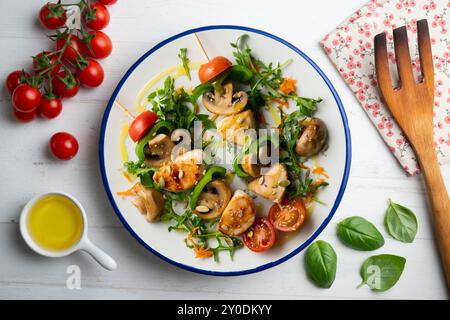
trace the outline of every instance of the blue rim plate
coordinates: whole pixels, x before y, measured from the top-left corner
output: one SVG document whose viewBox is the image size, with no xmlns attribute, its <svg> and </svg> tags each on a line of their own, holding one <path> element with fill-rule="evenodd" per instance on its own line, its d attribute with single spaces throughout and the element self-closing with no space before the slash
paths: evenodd
<svg viewBox="0 0 450 320">
<path fill-rule="evenodd" d="M 186 270 L 202 274 L 218 276 L 232 276 L 243 275 L 262 271 L 275 266 L 291 258 L 300 252 L 316 239 L 321 232 L 328 224 L 334 215 L 340 203 L 346 188 L 350 170 L 351 162 L 351 138 L 346 114 L 339 96 L 330 81 L 321 69 L 307 55 L 290 43 L 270 33 L 256 29 L 247 27 L 231 25 L 212 25 L 188 30 L 173 36 L 161 42 L 148 51 L 131 66 L 120 81 L 113 93 L 109 101 L 103 117 L 101 128 L 99 146 L 99 155 L 101 175 L 104 186 L 109 199 L 115 212 L 125 227 L 136 240 L 148 250 L 163 260 Z M 180 38 L 193 33 L 219 29 L 223 29 L 240 30 L 246 32 L 252 32 L 272 39 L 289 48 L 300 56 L 310 64 L 320 76 L 326 84 L 333 96 L 338 107 L 345 133 L 346 154 L 345 155 L 345 166 L 340 186 L 334 203 L 328 215 L 317 229 L 310 237 L 294 250 L 278 259 L 251 269 L 236 271 L 226 272 L 206 270 L 190 266 L 173 260 L 151 247 L 136 233 L 126 220 L 115 202 L 109 182 L 107 177 L 104 154 L 105 134 L 108 119 L 115 100 L 125 82 L 139 65 L 156 51 L 162 47 Z"/>
</svg>

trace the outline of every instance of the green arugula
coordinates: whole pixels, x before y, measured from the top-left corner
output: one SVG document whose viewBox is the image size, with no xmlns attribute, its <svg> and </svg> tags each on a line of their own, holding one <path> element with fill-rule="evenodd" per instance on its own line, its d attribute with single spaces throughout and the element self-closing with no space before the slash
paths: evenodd
<svg viewBox="0 0 450 320">
<path fill-rule="evenodd" d="M 181 48 L 179 53 L 178 56 L 181 60 L 182 61 L 182 65 L 189 80 L 191 80 L 191 77 L 189 65 L 189 60 L 187 57 L 187 48 Z"/>
</svg>

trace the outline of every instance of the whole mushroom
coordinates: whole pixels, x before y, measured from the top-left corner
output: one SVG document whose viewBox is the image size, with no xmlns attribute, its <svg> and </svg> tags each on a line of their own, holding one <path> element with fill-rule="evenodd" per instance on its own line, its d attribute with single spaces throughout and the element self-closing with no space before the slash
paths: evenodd
<svg viewBox="0 0 450 320">
<path fill-rule="evenodd" d="M 297 141 L 295 150 L 298 155 L 305 157 L 309 157 L 313 156 L 317 154 L 323 149 L 326 144 L 328 136 L 328 132 L 327 128 L 325 124 L 321 119 L 317 118 L 306 118 L 301 124 L 303 127 L 301 131 L 300 135 Z"/>
<path fill-rule="evenodd" d="M 172 150 L 176 145 L 171 141 L 170 137 L 164 134 L 159 134 L 152 138 L 144 148 L 145 161 L 145 165 L 148 167 L 161 168 L 166 162 L 171 160 L 171 156 Z"/>
</svg>

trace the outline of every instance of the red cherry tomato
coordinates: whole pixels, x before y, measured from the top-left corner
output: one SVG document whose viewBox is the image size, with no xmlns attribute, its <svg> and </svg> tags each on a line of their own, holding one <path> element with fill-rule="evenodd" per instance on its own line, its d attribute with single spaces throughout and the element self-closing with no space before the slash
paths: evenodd
<svg viewBox="0 0 450 320">
<path fill-rule="evenodd" d="M 62 56 L 62 60 L 68 62 L 75 63 L 78 58 L 79 58 L 79 54 L 82 55 L 83 53 L 83 46 L 79 38 L 75 35 L 70 35 L 69 42 L 64 51 L 64 52 Z M 66 34 L 57 39 L 56 44 L 56 48 L 57 50 L 61 50 L 66 44 L 68 35 Z"/>
<path fill-rule="evenodd" d="M 232 63 L 226 58 L 222 56 L 217 56 L 208 62 L 200 66 L 199 73 L 198 73 L 200 81 L 203 83 L 207 82 L 218 76 L 220 74 L 232 66 Z"/>
<path fill-rule="evenodd" d="M 39 19 L 42 25 L 43 26 L 49 29 L 55 29 L 64 26 L 67 20 L 66 10 L 60 4 L 50 3 L 46 3 L 40 10 L 39 15 Z"/>
<path fill-rule="evenodd" d="M 106 34 L 101 31 L 90 31 L 87 36 L 84 40 L 83 45 L 84 43 L 84 50 L 85 54 L 89 56 L 94 58 L 99 59 L 105 58 L 111 54 L 112 50 L 112 42 L 110 38 Z"/>
<path fill-rule="evenodd" d="M 36 110 L 40 103 L 41 99 L 41 94 L 38 89 L 33 87 L 28 84 L 20 84 L 14 91 L 12 97 L 12 102 L 13 106 L 17 111 L 22 112 L 32 112 Z"/>
<path fill-rule="evenodd" d="M 39 111 L 42 116 L 48 119 L 52 119 L 55 118 L 61 113 L 62 109 L 62 101 L 61 99 L 54 96 L 48 95 L 44 95 L 41 100 L 41 102 L 38 108 Z"/>
<path fill-rule="evenodd" d="M 98 2 L 90 3 L 90 9 L 84 9 L 82 16 L 86 26 L 94 30 L 101 30 L 106 27 L 109 23 L 110 19 L 110 15 L 108 10 L 103 4 Z"/>
<path fill-rule="evenodd" d="M 105 5 L 112 5 L 116 3 L 118 1 L 116 0 L 99 0 L 99 2 Z"/>
<path fill-rule="evenodd" d="M 273 226 L 278 230 L 285 232 L 289 232 L 298 230 L 305 220 L 306 214 L 306 209 L 303 201 L 301 197 L 290 200 L 285 199 L 279 204 L 275 204 L 270 208 L 269 213 L 269 219 Z"/>
<path fill-rule="evenodd" d="M 87 61 L 87 65 L 81 69 L 77 70 L 76 75 L 82 85 L 93 88 L 99 86 L 103 82 L 104 78 L 104 72 L 102 67 L 100 63 L 95 60 L 89 58 L 85 60 Z"/>
<path fill-rule="evenodd" d="M 25 82 L 22 81 L 29 76 L 29 74 L 25 72 L 18 70 L 11 72 L 7 77 L 5 81 L 5 85 L 9 92 L 12 94 L 17 87 L 21 84 Z"/>
<path fill-rule="evenodd" d="M 157 116 L 154 112 L 148 111 L 144 111 L 134 119 L 134 120 L 131 124 L 129 130 L 129 135 L 132 140 L 136 142 L 137 142 L 147 133 L 157 120 Z"/>
<path fill-rule="evenodd" d="M 57 62 L 58 58 L 58 54 L 57 53 L 53 53 L 46 51 L 44 51 L 33 57 L 33 69 L 35 73 L 40 73 L 40 72 L 49 70 L 49 68 L 53 68 L 51 72 L 52 77 L 53 76 L 58 73 L 61 67 L 62 66 L 58 63 Z"/>
<path fill-rule="evenodd" d="M 80 84 L 79 80 L 71 74 L 67 74 L 64 70 L 55 76 L 52 81 L 53 91 L 56 95 L 62 98 L 69 98 L 75 96 L 78 92 Z"/>
<path fill-rule="evenodd" d="M 50 148 L 53 154 L 59 159 L 64 160 L 68 160 L 72 158 L 77 154 L 79 146 L 76 138 L 72 135 L 66 132 L 58 132 L 51 137 L 50 142 Z"/>
<path fill-rule="evenodd" d="M 30 112 L 21 112 L 13 108 L 13 112 L 14 116 L 18 121 L 23 122 L 25 123 L 30 122 L 35 118 L 37 114 L 37 110 L 35 109 L 34 111 Z"/>
<path fill-rule="evenodd" d="M 264 218 L 257 218 L 253 224 L 244 234 L 243 240 L 245 245 L 251 250 L 255 252 L 262 252 L 267 250 L 271 248 L 275 242 L 276 238 L 276 233 L 274 228 L 268 220 Z"/>
</svg>

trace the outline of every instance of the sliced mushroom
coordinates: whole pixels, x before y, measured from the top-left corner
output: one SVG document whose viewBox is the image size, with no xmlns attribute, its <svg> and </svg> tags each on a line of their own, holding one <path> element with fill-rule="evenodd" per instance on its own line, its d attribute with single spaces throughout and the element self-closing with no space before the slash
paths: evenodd
<svg viewBox="0 0 450 320">
<path fill-rule="evenodd" d="M 157 168 L 161 167 L 165 162 L 170 161 L 170 158 L 172 150 L 176 145 L 171 141 L 170 137 L 164 134 L 159 134 L 152 139 L 148 143 L 144 148 L 145 162 L 146 167 L 152 167 Z"/>
<path fill-rule="evenodd" d="M 138 196 L 132 203 L 141 213 L 145 215 L 148 222 L 151 222 L 159 220 L 160 216 L 163 212 L 164 208 L 164 199 L 162 194 L 156 190 L 152 189 L 148 189 L 142 186 L 143 185 L 138 185 L 136 189 L 135 189 Z"/>
<path fill-rule="evenodd" d="M 202 193 L 201 193 L 197 202 L 197 206 L 195 212 L 200 218 L 209 220 L 214 219 L 221 215 L 231 198 L 231 192 L 229 188 L 226 183 L 221 180 L 212 180 L 205 188 Z"/>
<path fill-rule="evenodd" d="M 288 175 L 284 164 L 277 163 L 270 168 L 265 174 L 258 178 L 250 182 L 248 185 L 249 190 L 265 198 L 277 203 L 281 202 L 287 186 L 289 185 Z"/>
<path fill-rule="evenodd" d="M 250 196 L 241 190 L 236 190 L 233 196 L 226 207 L 223 213 L 219 223 L 219 230 L 223 233 L 230 236 L 237 236 L 243 234 L 247 229 L 251 227 L 255 219 L 256 213 L 254 206 L 253 201 Z"/>
<path fill-rule="evenodd" d="M 154 181 L 160 185 L 160 187 L 173 192 L 178 192 L 190 189 L 196 184 L 203 175 L 203 164 L 202 166 L 203 152 L 201 149 L 196 149 L 185 153 L 175 159 L 174 161 L 170 161 L 166 163 L 155 172 L 153 176 Z"/>
<path fill-rule="evenodd" d="M 203 96 L 202 102 L 206 109 L 213 113 L 220 115 L 230 115 L 238 113 L 242 111 L 245 107 L 248 101 L 248 97 L 246 93 L 242 91 L 237 92 L 233 94 L 233 83 L 228 83 L 223 86 L 222 93 L 217 90 L 213 92 L 206 92 Z"/>
<path fill-rule="evenodd" d="M 254 154 L 249 154 L 245 155 L 242 159 L 241 165 L 244 172 L 251 176 L 255 178 L 260 176 L 260 172 L 261 170 L 260 166 L 257 162 L 257 158 L 256 154 L 252 153 Z"/>
<path fill-rule="evenodd" d="M 239 145 L 244 145 L 247 139 L 249 129 L 254 129 L 256 126 L 253 112 L 251 110 L 247 110 L 238 114 L 227 117 L 223 119 L 217 123 L 217 130 L 220 135 L 226 140 Z"/>
<path fill-rule="evenodd" d="M 319 153 L 324 147 L 326 143 L 328 135 L 327 128 L 325 124 L 321 119 L 317 118 L 308 118 L 302 122 L 303 129 L 301 131 L 300 136 L 297 141 L 296 146 L 296 153 L 300 156 L 306 157 L 310 157 L 315 155 Z"/>
</svg>

